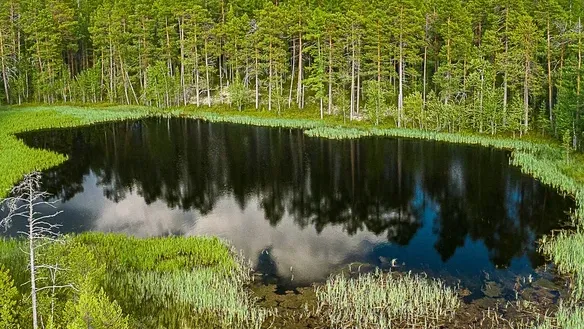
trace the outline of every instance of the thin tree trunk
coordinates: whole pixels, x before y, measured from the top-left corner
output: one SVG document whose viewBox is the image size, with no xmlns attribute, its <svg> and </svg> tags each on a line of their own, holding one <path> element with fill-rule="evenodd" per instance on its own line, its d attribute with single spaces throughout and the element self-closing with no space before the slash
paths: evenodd
<svg viewBox="0 0 584 329">
<path fill-rule="evenodd" d="M 288 107 L 291 108 L 293 90 L 295 73 L 296 65 L 296 44 L 295 40 L 293 40 L 293 44 L 292 67 L 292 71 L 291 75 L 290 86 L 288 102 Z"/>
<path fill-rule="evenodd" d="M 354 111 L 355 91 L 355 49 L 354 32 L 352 35 L 352 47 L 351 68 L 351 87 L 350 94 L 351 92 L 350 100 L 351 104 L 350 105 L 350 119 L 352 122 L 353 118 Z M 352 26 L 352 29 L 354 29 L 354 26 Z"/>
<path fill-rule="evenodd" d="M 483 107 L 484 87 L 484 70 L 481 70 L 481 85 L 479 105 L 480 117 L 479 128 L 479 132 L 482 133 L 483 131 Z"/>
<path fill-rule="evenodd" d="M 186 92 L 185 75 L 185 49 L 184 45 L 185 41 L 184 34 L 184 27 L 181 20 L 179 18 L 178 22 L 179 26 L 180 44 L 180 50 L 181 62 L 180 71 L 181 69 L 180 76 L 180 80 L 183 97 L 183 105 L 187 106 L 187 96 Z"/>
<path fill-rule="evenodd" d="M 523 94 L 524 100 L 524 128 L 526 133 L 528 129 L 528 122 L 529 100 L 529 91 L 528 87 L 529 71 L 529 59 L 527 54 L 526 53 L 525 64 L 524 86 Z"/>
<path fill-rule="evenodd" d="M 333 100 L 332 90 L 333 78 L 332 69 L 333 71 L 332 64 L 332 53 L 333 49 L 332 40 L 332 36 L 329 35 L 329 71 L 328 92 L 328 113 L 330 116 L 332 112 Z"/>
<path fill-rule="evenodd" d="M 256 110 L 259 109 L 259 75 L 258 58 L 259 55 L 258 52 L 257 44 L 255 50 L 256 50 L 255 62 L 255 106 Z"/>
<path fill-rule="evenodd" d="M 298 62 L 297 95 L 297 102 L 300 109 L 304 108 L 303 107 L 303 84 L 302 80 L 303 60 L 302 52 L 303 54 L 303 49 L 302 32 L 299 32 L 299 45 L 298 58 Z M 300 26 L 300 21 L 299 24 Z"/>
<path fill-rule="evenodd" d="M 207 45 L 208 41 L 209 40 L 205 39 L 205 61 L 206 79 L 207 99 L 208 107 L 211 107 L 211 103 L 210 84 L 209 69 L 208 54 L 208 50 Z"/>
<path fill-rule="evenodd" d="M 508 97 L 508 40 L 508 14 L 509 10 L 507 6 L 505 16 L 505 48 L 504 63 L 503 92 L 504 92 L 503 99 L 503 126 L 506 126 L 507 119 Z"/>
<path fill-rule="evenodd" d="M 357 75 L 356 94 L 356 114 L 359 115 L 360 109 L 361 86 L 360 71 L 360 67 L 361 61 L 360 63 L 361 53 L 361 41 L 362 40 L 358 39 L 357 58 L 358 58 L 357 63 L 357 72 L 356 77 Z"/>
<path fill-rule="evenodd" d="M 273 77 L 272 58 L 272 42 L 270 39 L 269 52 L 269 73 L 268 92 L 268 110 L 271 111 L 272 107 L 272 89 Z"/>
<path fill-rule="evenodd" d="M 195 76 L 195 84 L 196 100 L 196 104 L 198 108 L 200 105 L 200 81 L 199 62 L 199 58 L 197 40 L 197 35 L 195 30 L 194 36 L 194 40 L 195 48 L 194 46 L 195 66 L 194 70 Z"/>
<path fill-rule="evenodd" d="M 32 180 L 29 183 L 28 190 L 29 216 L 28 220 L 29 246 L 29 259 L 31 286 L 31 299 L 32 307 L 33 325 L 33 329 L 38 329 L 37 301 L 36 288 L 36 272 L 35 257 L 34 234 L 34 226 L 33 220 L 34 216 L 33 203 L 34 188 Z"/>
<path fill-rule="evenodd" d="M 8 78 L 6 65 L 5 61 L 4 46 L 4 37 L 2 33 L 2 30 L 0 28 L 0 57 L 2 73 L 2 77 L 5 93 L 6 100 L 9 105 L 10 103 L 10 98 L 9 91 Z"/>
<path fill-rule="evenodd" d="M 576 123 L 580 121 L 580 106 L 581 84 L 582 60 L 582 22 L 579 16 L 579 22 L 578 27 L 579 25 L 578 38 L 578 63 L 577 86 L 577 91 L 576 89 L 577 99 Z M 574 127 L 574 131 L 573 146 L 575 150 L 578 145 L 578 135 Z"/>
<path fill-rule="evenodd" d="M 398 127 L 401 127 L 402 122 L 403 108 L 403 82 L 404 76 L 403 72 L 404 68 L 403 51 L 403 39 L 401 21 L 403 18 L 403 7 L 400 10 L 400 24 L 399 47 L 399 82 L 398 105 Z"/>
<path fill-rule="evenodd" d="M 553 97 L 552 91 L 553 92 L 552 78 L 551 59 L 551 46 L 550 23 L 550 18 L 548 13 L 547 26 L 547 66 L 548 74 L 547 78 L 548 82 L 548 99 L 549 119 L 551 123 L 553 120 L 552 97 Z"/>
</svg>

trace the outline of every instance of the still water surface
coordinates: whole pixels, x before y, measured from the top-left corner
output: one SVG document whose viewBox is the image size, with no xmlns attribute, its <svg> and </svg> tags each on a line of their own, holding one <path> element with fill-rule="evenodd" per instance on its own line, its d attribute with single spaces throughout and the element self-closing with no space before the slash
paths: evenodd
<svg viewBox="0 0 584 329">
<path fill-rule="evenodd" d="M 203 122 L 189 119 L 146 119 L 104 124 L 82 128 L 35 132 L 20 136 L 29 145 L 68 154 L 70 161 L 45 173 L 45 187 L 60 200 L 57 207 L 64 212 L 58 218 L 64 232 L 98 231 L 119 232 L 140 236 L 186 235 L 216 235 L 228 240 L 245 255 L 266 278 L 287 286 L 304 285 L 325 280 L 328 275 L 353 262 L 389 268 L 394 258 L 400 270 L 423 271 L 432 275 L 459 281 L 464 285 L 477 289 L 485 278 L 507 280 L 532 273 L 546 262 L 537 251 L 536 240 L 553 229 L 561 227 L 573 202 L 509 165 L 509 152 L 494 149 L 426 141 L 382 138 L 336 141 L 305 137 L 301 131 Z"/>
</svg>

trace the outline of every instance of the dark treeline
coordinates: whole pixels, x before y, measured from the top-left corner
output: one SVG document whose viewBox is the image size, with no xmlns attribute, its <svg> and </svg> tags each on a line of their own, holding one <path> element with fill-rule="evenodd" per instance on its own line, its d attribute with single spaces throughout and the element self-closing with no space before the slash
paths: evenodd
<svg viewBox="0 0 584 329">
<path fill-rule="evenodd" d="M 530 130 L 546 132 L 578 147 L 584 122 L 581 117 L 584 101 L 581 90 L 584 30 L 582 26 L 583 4 L 580 0 L 384 0 L 377 1 L 321 0 L 187 0 L 3 0 L 0 4 L 0 102 L 12 104 L 27 102 L 104 102 L 165 107 L 192 104 L 203 106 L 223 104 L 239 108 L 253 108 L 280 111 L 290 108 L 319 110 L 321 115 L 342 115 L 348 119 L 365 119 L 375 123 L 393 123 L 397 126 L 448 131 L 471 130 L 488 133 L 524 133 Z"/>
</svg>

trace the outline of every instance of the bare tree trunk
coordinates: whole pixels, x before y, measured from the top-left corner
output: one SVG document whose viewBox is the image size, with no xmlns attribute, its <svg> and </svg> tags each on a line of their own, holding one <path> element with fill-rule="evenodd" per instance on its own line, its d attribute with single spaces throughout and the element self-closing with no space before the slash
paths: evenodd
<svg viewBox="0 0 584 329">
<path fill-rule="evenodd" d="M 255 106 L 256 110 L 259 109 L 259 75 L 258 56 L 259 56 L 257 47 L 256 45 L 255 51 L 256 49 L 255 64 Z"/>
<path fill-rule="evenodd" d="M 28 221 L 29 237 L 29 257 L 31 293 L 32 312 L 33 318 L 33 329 L 38 329 L 37 301 L 36 289 L 36 271 L 35 262 L 34 229 L 33 220 L 34 216 L 33 197 L 35 193 L 33 182 L 32 180 L 29 180 L 28 185 L 28 191 L 29 217 Z"/>
<path fill-rule="evenodd" d="M 529 84 L 528 86 L 529 80 L 529 59 L 527 53 L 526 55 L 525 62 L 524 83 L 523 98 L 524 96 L 524 128 L 526 133 L 528 129 L 528 123 L 529 101 Z"/>
<path fill-rule="evenodd" d="M 0 28 L 0 57 L 3 83 L 4 85 L 5 95 L 7 103 L 10 104 L 10 98 L 9 91 L 8 78 L 7 69 L 5 61 L 4 46 L 4 37 L 2 33 L 2 30 Z"/>
<path fill-rule="evenodd" d="M 577 96 L 577 108 L 579 109 L 580 107 L 581 83 L 582 61 L 582 22 L 579 16 L 578 27 L 579 25 L 578 36 L 578 67 L 577 84 L 577 88 L 576 92 Z M 578 145 L 578 135 L 574 127 L 574 131 L 573 146 L 575 150 Z M 578 110 L 576 113 L 576 121 L 579 121 L 580 117 L 580 111 Z"/>
<path fill-rule="evenodd" d="M 548 74 L 547 78 L 548 82 L 548 99 L 549 119 L 551 123 L 553 120 L 552 97 L 553 97 L 552 75 L 551 62 L 551 46 L 550 23 L 550 18 L 548 13 L 547 26 L 547 64 Z"/>
<path fill-rule="evenodd" d="M 399 55 L 399 81 L 398 104 L 398 127 L 402 127 L 403 104 L 403 82 L 404 76 L 403 72 L 404 68 L 403 51 L 403 42 L 402 38 L 403 38 L 402 32 L 400 26 Z M 402 9 L 402 15 L 403 13 L 403 7 Z"/>
<path fill-rule="evenodd" d="M 273 73 L 273 69 L 272 64 L 273 66 L 272 59 L 272 41 L 270 41 L 269 50 L 269 71 L 268 92 L 268 110 L 271 111 L 272 107 L 272 93 Z"/>
<path fill-rule="evenodd" d="M 426 14 L 425 21 L 425 28 L 424 45 L 423 66 L 423 110 L 424 110 L 426 106 L 427 92 L 427 54 L 428 52 L 427 39 L 429 28 L 428 16 Z"/>
<path fill-rule="evenodd" d="M 484 70 L 481 70 L 481 85 L 479 105 L 480 116 L 479 131 L 481 134 L 483 131 L 483 108 L 484 88 Z"/>
<path fill-rule="evenodd" d="M 362 40 L 358 39 L 357 58 L 358 58 L 357 63 L 357 72 L 356 77 L 357 75 L 356 92 L 356 114 L 359 115 L 360 109 L 361 86 L 360 71 L 360 67 L 361 61 L 360 63 L 361 53 L 361 41 Z"/>
<path fill-rule="evenodd" d="M 207 99 L 208 107 L 211 107 L 211 102 L 210 85 L 209 68 L 208 55 L 208 51 L 207 46 L 208 40 L 205 40 L 205 61 L 206 79 Z"/>
<path fill-rule="evenodd" d="M 291 75 L 290 86 L 288 102 L 288 107 L 291 108 L 293 90 L 294 80 L 296 65 L 296 44 L 295 40 L 293 40 L 293 44 L 292 67 L 292 71 Z"/>
<path fill-rule="evenodd" d="M 195 84 L 196 100 L 196 104 L 198 108 L 200 105 L 200 91 L 199 62 L 198 46 L 197 39 L 197 31 L 195 31 L 194 36 L 194 43 L 195 69 L 194 67 L 195 73 Z"/>
<path fill-rule="evenodd" d="M 185 44 L 184 31 L 184 27 L 181 20 L 179 18 L 178 22 L 179 26 L 180 44 L 180 54 L 181 58 L 180 71 L 180 81 L 183 97 L 183 105 L 187 106 L 187 98 L 185 80 L 185 64 L 184 66 L 185 58 L 185 49 L 184 42 Z"/>
<path fill-rule="evenodd" d="M 504 63 L 503 92 L 504 92 L 503 99 L 503 126 L 506 126 L 507 119 L 508 97 L 508 40 L 508 15 L 510 9 L 506 8 L 505 19 L 505 48 Z"/>
<path fill-rule="evenodd" d="M 303 85 L 302 81 L 303 61 L 303 57 L 302 55 L 303 51 L 302 32 L 299 32 L 299 45 L 298 58 L 298 62 L 297 95 L 297 102 L 300 109 L 304 108 L 303 107 Z M 299 24 L 300 26 L 300 21 Z"/>
<path fill-rule="evenodd" d="M 332 36 L 329 35 L 329 68 L 328 95 L 328 114 L 331 115 L 332 111 L 332 105 L 333 101 L 332 88 L 333 81 L 332 68 L 332 53 L 333 49 L 332 40 Z"/>
<path fill-rule="evenodd" d="M 352 36 L 351 34 L 352 40 L 352 46 L 351 67 L 351 87 L 350 94 L 351 92 L 350 99 L 350 119 L 352 122 L 354 113 L 355 90 L 355 54 L 354 25 L 352 25 Z"/>
</svg>

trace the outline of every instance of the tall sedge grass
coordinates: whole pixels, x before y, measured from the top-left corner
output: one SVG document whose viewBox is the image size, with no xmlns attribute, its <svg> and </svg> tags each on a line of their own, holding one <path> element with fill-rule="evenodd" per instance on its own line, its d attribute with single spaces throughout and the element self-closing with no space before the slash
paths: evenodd
<svg viewBox="0 0 584 329">
<path fill-rule="evenodd" d="M 145 309 L 151 314 L 159 314 L 154 320 L 164 327 L 170 325 L 181 318 L 192 324 L 204 327 L 237 328 L 260 328 L 270 314 L 269 310 L 258 307 L 246 287 L 251 280 L 250 270 L 222 241 L 215 237 L 188 237 L 136 238 L 118 234 L 86 233 L 71 238 L 89 247 L 100 262 L 106 264 L 107 277 L 104 283 L 106 290 L 116 297 L 124 309 L 139 318 L 146 318 Z"/>
<path fill-rule="evenodd" d="M 543 323 L 535 327 L 531 327 L 528 329 L 555 329 L 559 328 L 564 329 L 584 329 L 584 310 L 582 307 L 572 306 L 565 306 L 563 303 L 559 308 L 554 317 L 547 317 Z"/>
<path fill-rule="evenodd" d="M 258 329 L 267 324 L 267 319 L 273 314 L 271 310 L 260 307 L 248 289 L 251 279 L 250 268 L 219 239 L 212 237 L 174 237 L 141 239 L 117 234 L 86 233 L 67 237 L 62 243 L 53 245 L 45 251 L 47 259 L 60 265 L 75 264 L 74 268 L 65 270 L 67 278 L 83 280 L 87 278 L 101 286 L 107 294 L 109 299 L 119 304 L 124 314 L 128 315 L 133 327 L 152 328 L 227 328 Z M 21 251 L 26 241 L 20 239 L 0 240 L 0 265 L 10 269 L 13 277 L 21 289 L 26 282 L 27 266 L 26 254 Z M 74 302 L 75 296 L 67 294 L 71 299 L 62 302 Z M 79 262 L 84 261 L 88 268 L 82 268 Z"/>
<path fill-rule="evenodd" d="M 547 237 L 543 239 L 539 249 L 544 253 L 550 256 L 552 260 L 556 265 L 558 271 L 563 274 L 569 274 L 573 275 L 573 281 L 572 294 L 577 299 L 584 299 L 584 234 L 580 231 L 574 233 L 563 231 L 552 237 Z"/>
<path fill-rule="evenodd" d="M 355 279 L 348 278 L 341 274 L 331 277 L 323 287 L 317 287 L 316 293 L 320 306 L 321 312 L 325 313 L 331 328 L 401 328 L 405 327 L 416 328 L 437 328 L 454 315 L 460 304 L 459 298 L 453 289 L 446 286 L 440 281 L 427 279 L 418 275 L 385 273 L 378 272 L 365 274 Z"/>
<path fill-rule="evenodd" d="M 226 275 L 211 268 L 199 268 L 197 269 L 168 272 L 158 272 L 154 271 L 121 273 L 107 285 L 111 288 L 115 288 L 118 293 L 126 291 L 134 302 L 147 301 L 158 310 L 168 310 L 174 313 L 187 313 L 191 323 L 207 327 L 238 328 L 261 328 L 271 313 L 269 310 L 258 307 L 245 287 L 247 283 L 245 277 L 235 275 Z"/>
</svg>

